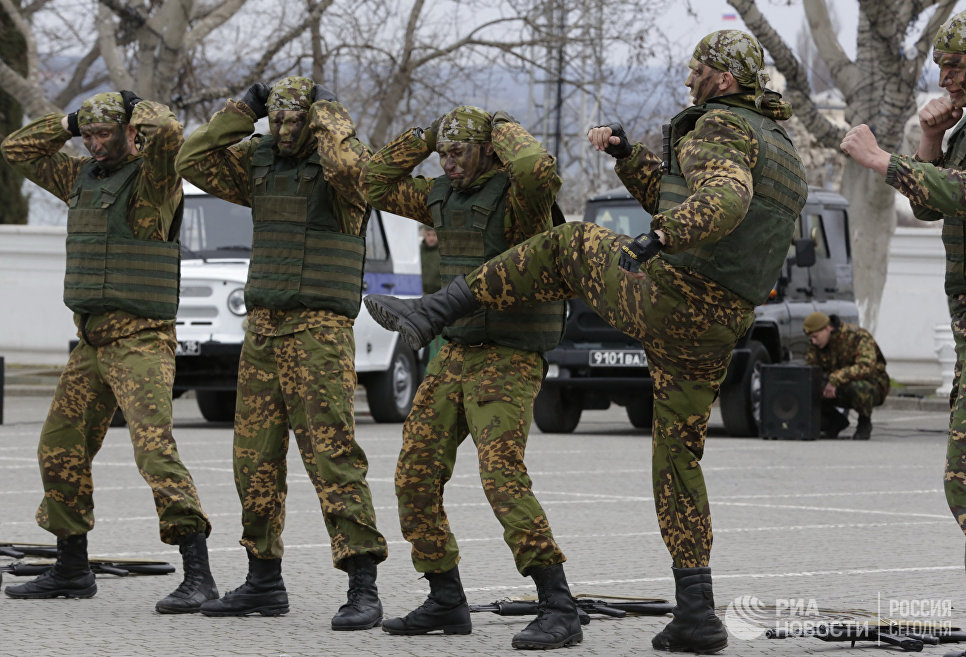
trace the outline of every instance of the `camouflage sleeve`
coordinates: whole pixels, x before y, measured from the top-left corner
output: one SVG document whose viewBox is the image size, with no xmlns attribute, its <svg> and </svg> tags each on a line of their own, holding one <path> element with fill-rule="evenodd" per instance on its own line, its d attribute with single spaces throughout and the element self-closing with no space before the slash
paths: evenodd
<svg viewBox="0 0 966 657">
<path fill-rule="evenodd" d="M 370 148 L 357 138 L 354 122 L 343 105 L 337 102 L 319 101 L 311 106 L 309 113 L 309 127 L 316 139 L 325 179 L 335 190 L 339 200 L 336 209 L 343 231 L 356 235 L 360 234 L 367 204 L 362 187 L 362 173 L 371 155 Z"/>
<path fill-rule="evenodd" d="M 561 179 L 556 170 L 556 161 L 530 133 L 517 122 L 501 121 L 492 126 L 491 139 L 495 154 L 503 164 L 511 179 L 511 185 L 507 197 L 507 212 L 510 219 L 505 228 L 509 244 L 515 244 L 552 227 L 551 207 L 561 186 Z"/>
<path fill-rule="evenodd" d="M 828 375 L 828 380 L 832 385 L 837 386 L 853 381 L 862 380 L 872 380 L 877 372 L 877 357 L 874 339 L 866 330 L 849 330 L 847 339 L 842 341 L 841 347 L 843 351 L 838 362 L 847 361 L 852 362 L 848 366 L 838 369 Z"/>
<path fill-rule="evenodd" d="M 808 366 L 821 366 L 815 347 L 809 347 L 805 357 L 805 364 Z"/>
<path fill-rule="evenodd" d="M 0 150 L 9 164 L 25 177 L 66 203 L 81 166 L 88 158 L 73 156 L 58 151 L 71 139 L 71 134 L 63 129 L 61 122 L 64 114 L 51 114 L 39 118 L 7 136 L 0 146 Z"/>
<path fill-rule="evenodd" d="M 680 140 L 676 146 L 678 161 L 691 194 L 684 202 L 670 210 L 654 216 L 650 227 L 663 230 L 665 236 L 664 251 L 672 253 L 719 240 L 736 228 L 746 215 L 753 195 L 752 169 L 757 161 L 758 145 L 751 127 L 746 120 L 727 110 L 712 110 L 703 115 L 696 123 L 694 129 Z"/>
<path fill-rule="evenodd" d="M 177 172 L 191 183 L 211 194 L 230 202 L 251 207 L 251 184 L 248 176 L 252 151 L 258 140 L 243 140 L 254 132 L 255 115 L 244 104 L 230 99 L 224 108 L 215 113 L 209 123 L 200 127 L 187 137 L 176 159 Z"/>
<path fill-rule="evenodd" d="M 954 216 L 966 216 L 966 204 L 962 203 L 966 195 L 966 172 L 947 168 L 941 168 L 929 163 L 916 161 L 910 156 L 892 154 L 885 181 L 909 199 L 916 218 L 925 221 L 932 221 L 940 219 L 945 215 Z"/>
<path fill-rule="evenodd" d="M 619 178 L 629 192 L 642 206 L 645 210 L 651 213 L 656 213 L 658 205 L 660 185 L 660 178 L 662 159 L 639 143 L 633 145 L 631 156 L 616 160 L 615 171 Z"/>
<path fill-rule="evenodd" d="M 413 219 L 427 225 L 434 224 L 426 203 L 433 180 L 421 176 L 411 176 L 412 170 L 433 153 L 414 127 L 396 137 L 384 147 L 372 155 L 364 174 L 364 187 L 368 201 L 373 207 Z"/>
<path fill-rule="evenodd" d="M 145 239 L 166 240 L 177 208 L 181 199 L 181 179 L 175 168 L 175 159 L 183 142 L 183 128 L 167 105 L 145 100 L 138 103 L 132 111 L 130 125 L 136 129 L 144 141 L 141 150 L 143 163 L 133 201 L 132 228 L 136 236 Z"/>
</svg>

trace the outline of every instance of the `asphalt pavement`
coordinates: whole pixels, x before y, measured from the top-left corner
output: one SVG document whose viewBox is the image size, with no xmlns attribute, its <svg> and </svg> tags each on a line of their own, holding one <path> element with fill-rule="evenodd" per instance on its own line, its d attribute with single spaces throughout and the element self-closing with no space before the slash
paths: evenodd
<svg viewBox="0 0 966 657">
<path fill-rule="evenodd" d="M 712 504 L 715 537 L 712 564 L 717 607 L 732 635 L 724 655 L 885 655 L 872 643 L 827 643 L 814 638 L 764 639 L 763 629 L 776 625 L 806 629 L 829 619 L 867 619 L 877 615 L 910 622 L 966 627 L 964 540 L 944 501 L 942 478 L 948 416 L 943 403 L 897 398 L 875 413 L 872 441 L 781 441 L 726 437 L 715 414 L 702 463 Z M 94 466 L 97 525 L 89 536 L 90 555 L 167 560 L 178 567 L 178 574 L 152 577 L 98 577 L 98 594 L 90 600 L 23 601 L 0 596 L 0 656 L 46 656 L 243 655 L 273 657 L 312 655 L 487 656 L 516 654 L 509 641 L 529 620 L 477 612 L 470 636 L 396 637 L 380 631 L 332 632 L 328 621 L 344 599 L 347 577 L 333 568 L 319 505 L 294 448 L 290 450 L 284 574 L 292 611 L 282 618 L 216 618 L 157 615 L 153 604 L 181 582 L 178 549 L 160 543 L 151 492 L 135 468 L 126 428 L 111 428 Z M 619 406 L 606 411 L 588 411 L 573 435 L 552 435 L 533 428 L 526 458 L 535 489 L 568 560 L 565 567 L 574 594 L 673 598 L 670 560 L 657 527 L 650 482 L 650 435 L 633 430 Z M 176 434 L 181 456 L 192 472 L 214 527 L 209 543 L 213 573 L 222 593 L 243 583 L 247 566 L 239 538 L 239 508 L 231 467 L 231 426 L 204 422 L 191 398 L 175 400 Z M 465 441 L 446 493 L 446 509 L 462 549 L 461 574 L 470 604 L 535 594 L 532 582 L 517 574 L 500 528 L 481 491 L 472 441 Z M 50 398 L 43 393 L 7 395 L 0 433 L 0 541 L 50 543 L 53 537 L 37 527 L 32 516 L 41 497 L 35 445 Z M 414 571 L 396 519 L 393 472 L 400 445 L 400 424 L 375 424 L 357 396 L 357 434 L 371 461 L 369 477 L 380 527 L 390 544 L 390 558 L 380 567 L 378 585 L 387 616 L 403 615 L 423 601 L 428 586 Z M 593 616 L 579 645 L 560 652 L 570 656 L 655 654 L 649 640 L 670 618 L 640 616 L 617 618 Z M 926 646 L 921 654 L 941 657 L 958 645 Z M 26 581 L 7 574 L 4 585 Z"/>
</svg>

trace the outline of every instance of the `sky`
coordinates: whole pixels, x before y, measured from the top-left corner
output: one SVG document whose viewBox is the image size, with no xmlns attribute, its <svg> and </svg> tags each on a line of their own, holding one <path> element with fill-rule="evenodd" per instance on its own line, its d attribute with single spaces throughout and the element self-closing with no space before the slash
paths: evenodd
<svg viewBox="0 0 966 657">
<path fill-rule="evenodd" d="M 680 0 L 668 9 L 660 22 L 672 42 L 686 49 L 692 48 L 697 36 L 702 36 L 718 29 L 746 29 L 738 13 L 724 0 L 690 0 L 690 6 L 699 14 L 696 18 L 687 14 L 684 0 Z M 808 29 L 801 0 L 757 0 L 758 8 L 787 43 L 794 47 L 799 31 Z M 854 56 L 858 14 L 858 0 L 826 0 L 831 8 L 830 13 L 838 24 L 841 45 L 850 56 Z M 966 0 L 959 0 L 953 12 L 966 10 Z M 729 20 L 726 16 L 735 17 Z"/>
</svg>

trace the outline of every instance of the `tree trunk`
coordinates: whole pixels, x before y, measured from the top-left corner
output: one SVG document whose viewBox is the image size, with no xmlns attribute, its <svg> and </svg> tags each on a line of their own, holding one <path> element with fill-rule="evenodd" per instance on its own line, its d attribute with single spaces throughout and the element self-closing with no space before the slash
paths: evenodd
<svg viewBox="0 0 966 657">
<path fill-rule="evenodd" d="M 841 191 L 849 202 L 849 218 L 855 294 L 860 314 L 860 324 L 874 334 L 886 278 L 890 242 L 896 226 L 895 194 L 892 188 L 884 183 L 880 174 L 865 168 L 850 159 L 844 166 Z"/>
<path fill-rule="evenodd" d="M 0 197 L 3 201 L 0 207 L 0 224 L 27 224 L 28 203 L 22 192 L 23 178 L 0 157 Z M 16 29 L 9 15 L 0 8 L 0 61 L 4 61 L 19 74 L 25 76 L 27 71 L 26 44 L 22 34 Z M 22 126 L 23 110 L 16 98 L 0 88 L 0 140 Z M 16 7 L 20 6 L 19 0 L 13 0 Z"/>
</svg>

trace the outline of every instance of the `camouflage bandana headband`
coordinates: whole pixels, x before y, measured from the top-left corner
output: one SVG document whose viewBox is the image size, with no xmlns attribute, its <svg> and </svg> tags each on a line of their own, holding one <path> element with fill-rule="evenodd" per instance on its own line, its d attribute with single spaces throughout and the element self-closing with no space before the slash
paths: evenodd
<svg viewBox="0 0 966 657">
<path fill-rule="evenodd" d="M 693 54 L 694 59 L 717 70 L 731 73 L 740 86 L 754 90 L 755 106 L 760 109 L 769 76 L 764 72 L 763 51 L 759 43 L 750 34 L 737 30 L 721 30 L 710 34 L 703 38 L 696 47 Z"/>
<path fill-rule="evenodd" d="M 128 118 L 121 95 L 116 92 L 103 92 L 84 100 L 77 114 L 78 125 L 84 125 L 96 123 L 110 123 L 123 124 L 128 123 Z"/>
<path fill-rule="evenodd" d="M 471 106 L 460 106 L 451 111 L 441 119 L 437 136 L 437 143 L 445 141 L 458 142 L 487 143 L 491 142 L 491 114 L 477 107 Z"/>
<path fill-rule="evenodd" d="M 966 54 L 966 12 L 961 12 L 949 18 L 940 28 L 934 40 L 934 49 L 937 51 L 954 54 Z"/>
<path fill-rule="evenodd" d="M 304 77 L 296 76 L 289 76 L 276 81 L 272 86 L 266 102 L 266 108 L 268 112 L 295 110 L 296 111 L 307 111 L 312 103 L 312 89 L 314 85 L 312 80 Z"/>
</svg>

